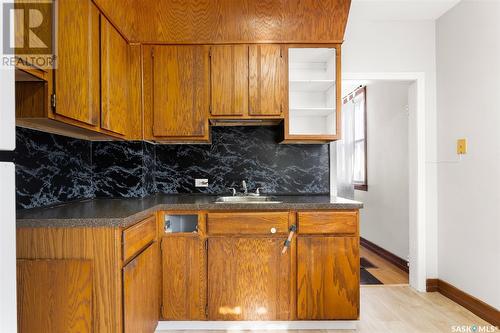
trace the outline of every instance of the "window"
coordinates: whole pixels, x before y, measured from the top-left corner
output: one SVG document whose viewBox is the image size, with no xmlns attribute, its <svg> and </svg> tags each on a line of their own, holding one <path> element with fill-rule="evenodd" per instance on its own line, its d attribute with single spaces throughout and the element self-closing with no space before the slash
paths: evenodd
<svg viewBox="0 0 500 333">
<path fill-rule="evenodd" d="M 366 87 L 360 87 L 348 96 L 344 98 L 344 104 L 349 102 L 354 103 L 354 160 L 353 162 L 354 166 L 353 179 L 355 190 L 368 191 L 367 174 L 367 144 L 366 113 Z"/>
</svg>

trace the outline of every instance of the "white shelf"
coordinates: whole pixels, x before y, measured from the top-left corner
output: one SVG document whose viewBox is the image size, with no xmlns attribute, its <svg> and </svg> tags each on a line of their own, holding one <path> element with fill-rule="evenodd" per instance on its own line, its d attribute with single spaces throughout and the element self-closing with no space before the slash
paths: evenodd
<svg viewBox="0 0 500 333">
<path fill-rule="evenodd" d="M 289 48 L 289 71 L 288 75 L 289 87 L 289 133 L 293 135 L 332 135 L 336 133 L 336 73 L 336 50 L 333 48 Z"/>
<path fill-rule="evenodd" d="M 290 108 L 290 115 L 301 117 L 310 116 L 327 116 L 331 115 L 335 113 L 335 109 L 333 108 L 307 108 L 301 107 L 299 108 Z"/>
<path fill-rule="evenodd" d="M 309 92 L 322 92 L 326 91 L 335 85 L 335 80 L 293 80 L 289 81 L 289 91 L 296 92 L 304 91 Z"/>
</svg>

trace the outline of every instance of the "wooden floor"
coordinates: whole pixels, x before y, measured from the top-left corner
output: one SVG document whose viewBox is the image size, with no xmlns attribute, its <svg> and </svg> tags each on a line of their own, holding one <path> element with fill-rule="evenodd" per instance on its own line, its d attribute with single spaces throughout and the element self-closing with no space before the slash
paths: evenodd
<svg viewBox="0 0 500 333">
<path fill-rule="evenodd" d="M 385 285 L 407 285 L 409 282 L 409 277 L 407 273 L 391 263 L 370 250 L 369 250 L 361 246 L 360 252 L 360 256 L 363 257 L 378 267 L 376 268 L 367 268 L 366 270 L 374 276 Z"/>
<path fill-rule="evenodd" d="M 488 326 L 489 330 L 481 332 L 500 332 L 491 327 L 488 323 L 473 314 L 464 308 L 438 293 L 420 293 L 407 286 L 390 286 L 381 285 L 377 286 L 361 286 L 361 317 L 356 330 L 326 330 L 322 331 L 304 330 L 303 333 L 328 332 L 394 333 L 416 333 L 453 332 L 453 326 L 473 326 Z M 201 331 L 181 331 L 185 332 L 203 332 Z M 159 332 L 174 332 L 172 331 L 156 331 Z M 473 330 L 463 332 L 474 332 Z"/>
</svg>

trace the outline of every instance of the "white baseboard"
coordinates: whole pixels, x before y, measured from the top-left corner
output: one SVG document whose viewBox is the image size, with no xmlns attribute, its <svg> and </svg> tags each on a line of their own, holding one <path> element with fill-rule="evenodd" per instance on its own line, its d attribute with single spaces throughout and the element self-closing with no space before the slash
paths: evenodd
<svg viewBox="0 0 500 333">
<path fill-rule="evenodd" d="M 358 321 L 159 321 L 156 331 L 185 330 L 233 330 L 237 331 L 242 330 L 314 330 L 332 329 L 355 330 Z"/>
</svg>

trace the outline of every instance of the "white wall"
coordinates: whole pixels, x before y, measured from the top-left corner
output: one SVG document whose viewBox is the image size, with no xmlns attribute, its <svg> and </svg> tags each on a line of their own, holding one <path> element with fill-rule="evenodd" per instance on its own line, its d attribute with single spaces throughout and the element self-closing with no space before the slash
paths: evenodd
<svg viewBox="0 0 500 333">
<path fill-rule="evenodd" d="M 408 106 L 408 93 L 410 84 L 406 82 L 392 82 L 376 81 L 367 86 L 367 112 L 368 164 L 368 191 L 355 191 L 355 199 L 364 202 L 364 207 L 361 211 L 361 236 L 400 257 L 406 259 L 409 254 L 409 197 Z"/>
<path fill-rule="evenodd" d="M 2 268 L 0 275 L 0 331 L 3 332 L 13 333 L 17 332 L 16 281 L 15 211 L 15 169 L 13 163 L 0 163 L 0 251 L 1 255 L 0 264 Z M 0 61 L 0 150 L 15 150 L 15 94 L 14 71 L 12 67 L 3 65 L 3 61 Z M 3 48 L 3 33 L 4 25 L 3 14 L 0 17 L 0 47 L 2 50 L 0 54 L 1 58 L 4 59 Z M 1 0 L 0 5 L 3 10 L 5 3 L 13 1 Z"/>
<path fill-rule="evenodd" d="M 436 156 L 436 103 L 435 80 L 436 65 L 435 58 L 435 21 L 369 21 L 362 18 L 363 14 L 358 11 L 359 6 L 353 6 L 349 19 L 344 43 L 342 50 L 342 67 L 343 73 L 421 72 L 425 74 L 426 118 L 426 154 L 427 166 L 425 171 L 426 177 L 426 273 L 428 278 L 437 277 L 437 176 Z"/>
<path fill-rule="evenodd" d="M 439 157 L 438 172 L 439 227 L 438 238 L 439 250 L 439 278 L 499 309 L 500 305 L 500 105 L 498 97 L 500 90 L 500 3 L 489 1 L 463 1 L 437 21 L 437 70 L 438 112 L 438 153 Z M 445 163 L 457 159 L 455 152 L 455 139 L 463 137 L 468 139 L 469 151 L 460 163 Z"/>
</svg>

